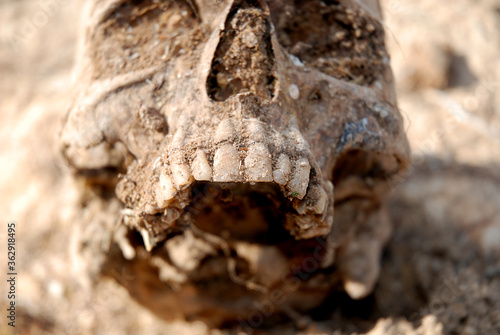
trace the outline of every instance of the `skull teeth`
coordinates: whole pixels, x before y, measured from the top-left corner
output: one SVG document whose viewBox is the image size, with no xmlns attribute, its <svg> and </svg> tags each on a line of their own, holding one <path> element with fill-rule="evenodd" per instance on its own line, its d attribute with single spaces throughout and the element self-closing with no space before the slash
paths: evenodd
<svg viewBox="0 0 500 335">
<path fill-rule="evenodd" d="M 312 191 L 315 195 L 314 204 L 312 208 L 315 214 L 320 214 L 324 213 L 325 209 L 327 208 L 328 200 L 328 196 L 326 192 L 323 188 L 318 186 L 314 186 Z"/>
<path fill-rule="evenodd" d="M 156 187 L 155 193 L 155 197 L 158 207 L 163 208 L 167 207 L 176 194 L 177 192 L 170 176 L 163 172 L 160 176 L 159 181 Z"/>
<path fill-rule="evenodd" d="M 205 151 L 198 149 L 195 157 L 192 164 L 192 170 L 194 178 L 199 181 L 210 181 L 212 177 L 212 169 L 206 155 Z"/>
<path fill-rule="evenodd" d="M 192 183 L 193 179 L 193 177 L 187 164 L 182 163 L 180 164 L 172 164 L 171 167 L 172 174 L 174 182 L 178 190 L 179 189 L 180 190 L 188 186 Z"/>
<path fill-rule="evenodd" d="M 284 154 L 281 154 L 278 159 L 275 170 L 273 172 L 273 178 L 276 183 L 282 186 L 286 185 L 289 179 L 289 177 L 291 173 L 291 165 L 290 160 L 288 156 Z"/>
<path fill-rule="evenodd" d="M 292 178 L 289 182 L 287 186 L 292 196 L 302 200 L 306 194 L 309 183 L 309 178 L 311 167 L 308 158 L 301 158 L 295 162 L 295 169 Z"/>
<path fill-rule="evenodd" d="M 213 174 L 213 180 L 217 182 L 230 182 L 237 181 L 239 176 L 239 156 L 238 152 L 235 147 L 231 144 L 225 144 L 217 150 L 214 157 Z"/>
<path fill-rule="evenodd" d="M 191 185 L 193 181 L 234 182 L 274 182 L 280 186 L 287 198 L 300 200 L 293 205 L 298 214 L 302 216 L 308 213 L 316 215 L 324 215 L 329 203 L 329 192 L 315 180 L 309 179 L 313 168 L 308 156 L 304 155 L 309 149 L 299 129 L 295 127 L 290 127 L 284 132 L 284 136 L 277 132 L 266 131 L 265 125 L 257 119 L 247 119 L 236 128 L 233 119 L 227 119 L 220 122 L 212 134 L 212 139 L 208 138 L 206 148 L 217 147 L 214 151 L 207 149 L 197 148 L 199 141 L 195 143 L 187 137 L 184 130 L 179 129 L 172 138 L 171 146 L 165 151 L 172 152 L 172 156 L 168 159 L 169 171 L 162 171 L 156 190 L 156 203 L 159 208 L 166 208 L 180 191 Z M 185 147 L 196 148 L 192 157 L 182 154 Z M 237 131 L 244 135 L 236 137 Z"/>
<path fill-rule="evenodd" d="M 271 156 L 267 148 L 264 144 L 258 143 L 249 147 L 248 153 L 245 159 L 245 163 L 246 173 L 247 179 L 252 182 L 270 182 L 273 180 L 272 171 L 272 165 Z"/>
</svg>

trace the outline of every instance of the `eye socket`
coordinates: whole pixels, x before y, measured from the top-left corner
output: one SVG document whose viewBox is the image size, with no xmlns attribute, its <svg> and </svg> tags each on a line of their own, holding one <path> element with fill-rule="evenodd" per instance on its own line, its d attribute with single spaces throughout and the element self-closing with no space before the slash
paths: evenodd
<svg viewBox="0 0 500 335">
<path fill-rule="evenodd" d="M 360 10 L 345 7 L 340 1 L 300 0 L 268 0 L 272 21 L 276 29 L 279 42 L 287 51 L 300 59 L 306 66 L 315 68 L 330 76 L 362 85 L 369 85 L 382 76 L 385 70 L 384 60 L 387 56 L 384 44 L 383 28 L 378 21 Z"/>
<path fill-rule="evenodd" d="M 195 33 L 199 23 L 193 3 L 188 0 L 163 1 L 141 0 L 132 0 L 124 3 L 109 15 L 96 29 L 93 36 L 91 50 L 97 78 L 108 78 L 118 74 L 143 69 L 166 62 L 170 58 L 183 52 L 185 48 L 193 48 L 193 43 L 196 43 Z"/>
</svg>

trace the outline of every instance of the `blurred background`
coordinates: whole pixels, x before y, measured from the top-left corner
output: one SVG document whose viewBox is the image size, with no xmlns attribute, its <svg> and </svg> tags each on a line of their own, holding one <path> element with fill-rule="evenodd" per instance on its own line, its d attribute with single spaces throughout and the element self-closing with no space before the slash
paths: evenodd
<svg viewBox="0 0 500 335">
<path fill-rule="evenodd" d="M 413 164 L 407 175 L 393 192 L 390 202 L 392 218 L 397 228 L 384 256 L 381 279 L 374 294 L 362 302 L 347 301 L 331 311 L 326 320 L 314 322 L 301 332 L 290 326 L 280 326 L 278 333 L 329 334 L 500 334 L 500 0 L 381 0 L 388 47 L 390 51 L 398 96 L 413 154 Z M 54 0 L 0 0 L 0 211 L 3 223 L 0 233 L 0 244 L 6 255 L 7 224 L 11 219 L 17 223 L 17 319 L 15 331 L 8 325 L 3 311 L 0 320 L 0 334 L 222 334 L 226 331 L 207 329 L 203 323 L 166 322 L 159 320 L 129 298 L 125 290 L 114 281 L 103 279 L 93 287 L 87 280 L 75 246 L 75 226 L 87 213 L 80 208 L 79 186 L 60 159 L 57 138 L 67 104 L 67 93 L 70 87 L 82 1 Z M 0 310 L 7 306 L 7 284 L 0 284 Z"/>
</svg>

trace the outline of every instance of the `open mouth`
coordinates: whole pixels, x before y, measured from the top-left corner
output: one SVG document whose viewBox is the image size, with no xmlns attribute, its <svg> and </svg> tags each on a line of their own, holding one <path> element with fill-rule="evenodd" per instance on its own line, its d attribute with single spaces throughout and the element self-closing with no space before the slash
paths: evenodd
<svg viewBox="0 0 500 335">
<path fill-rule="evenodd" d="M 332 252 L 326 238 L 307 238 L 297 239 L 292 233 L 303 216 L 321 222 L 322 214 L 306 213 L 299 215 L 293 202 L 301 200 L 287 198 L 280 185 L 274 182 L 219 182 L 194 180 L 189 186 L 178 192 L 168 206 L 154 214 L 131 215 L 126 223 L 134 225 L 126 234 L 127 241 L 134 250 L 134 256 L 123 263 L 124 252 L 113 249 L 104 268 L 106 273 L 114 277 L 120 272 L 141 273 L 125 285 L 131 292 L 147 286 L 159 298 L 147 298 L 139 294 L 138 300 L 163 317 L 168 318 L 191 313 L 213 325 L 221 325 L 252 314 L 254 307 L 250 302 L 266 302 L 273 291 L 286 292 L 288 300 L 301 306 L 297 310 L 307 311 L 321 302 L 332 291 L 340 288 L 340 278 L 331 268 Z M 319 288 L 305 284 L 310 277 L 325 283 Z M 286 313 L 281 310 L 283 306 L 273 303 L 278 316 Z M 307 303 L 297 303 L 306 297 Z M 296 292 L 298 285 L 302 286 L 300 292 Z"/>
<path fill-rule="evenodd" d="M 133 210 L 129 210 L 125 222 L 132 226 L 142 234 L 146 248 L 150 250 L 165 238 L 169 231 L 178 229 L 174 226 L 194 225 L 202 230 L 222 237 L 227 240 L 233 239 L 268 244 L 276 243 L 292 236 L 297 239 L 326 235 L 329 231 L 328 212 L 332 210 L 327 192 L 322 188 L 310 182 L 307 175 L 305 194 L 299 194 L 273 181 L 265 182 L 219 182 L 190 180 L 188 185 L 184 185 L 180 190 L 176 189 L 176 184 L 170 180 L 164 181 L 169 176 L 161 175 L 154 187 L 154 204 L 146 204 Z M 127 190 L 126 185 L 128 180 L 124 179 L 117 190 L 122 196 Z"/>
<path fill-rule="evenodd" d="M 192 200 L 190 205 L 185 208 L 185 216 L 200 229 L 211 234 L 223 237 L 227 241 L 243 241 L 271 245 L 281 242 L 290 238 L 290 234 L 285 230 L 286 218 L 282 214 L 293 211 L 291 203 L 283 198 L 279 188 L 276 184 L 270 183 L 243 184 L 239 183 L 225 183 L 197 182 L 192 185 Z"/>
<path fill-rule="evenodd" d="M 124 252 L 114 249 L 105 268 L 114 277 L 125 267 L 129 273 L 142 273 L 137 278 L 124 284 L 132 293 L 145 286 L 156 293 L 137 297 L 139 301 L 163 317 L 174 317 L 179 305 L 179 318 L 191 314 L 219 325 L 252 313 L 252 301 L 268 301 L 270 292 L 279 288 L 296 309 L 306 311 L 319 306 L 328 294 L 344 288 L 353 298 L 365 297 L 372 289 L 377 277 L 380 251 L 389 231 L 368 188 L 370 184 L 353 193 L 352 186 L 359 178 L 384 179 L 394 157 L 353 150 L 340 158 L 331 176 L 337 185 L 336 193 L 337 221 L 333 229 L 328 220 L 333 219 L 333 188 L 331 182 L 324 182 L 311 158 L 305 195 L 300 199 L 291 193 L 290 189 L 275 181 L 248 181 L 246 155 L 238 156 L 238 174 L 231 176 L 236 181 L 213 181 L 221 167 L 214 163 L 216 153 L 207 152 L 207 167 L 211 168 L 210 180 L 196 180 L 198 164 L 192 160 L 184 162 L 187 178 L 176 177 L 173 166 L 180 161 L 170 160 L 167 169 L 162 165 L 161 171 L 170 179 L 171 197 L 166 201 L 156 191 L 165 192 L 165 187 L 159 183 L 162 175 L 145 179 L 154 181 L 136 189 L 151 190 L 149 202 L 125 202 L 134 198 L 125 196 L 129 179 L 123 178 L 116 192 L 130 209 L 130 215 L 123 220 L 129 228 L 126 234 L 135 256 L 127 259 Z M 153 171 L 145 165 L 129 168 L 129 175 L 134 178 L 134 168 L 144 176 L 144 172 Z M 277 161 L 271 159 L 270 173 L 277 170 Z M 325 204 L 319 204 L 322 195 L 326 194 Z M 356 234 L 358 229 L 364 230 L 359 240 Z M 183 187 L 179 187 L 179 180 L 187 180 Z M 325 184 L 328 191 L 316 191 Z M 282 313 L 282 306 L 275 306 L 278 313 Z M 292 169 L 289 174 L 293 176 L 296 170 Z M 198 148 L 186 152 L 197 152 Z M 248 302 L 239 304 L 242 299 Z"/>
<path fill-rule="evenodd" d="M 209 221 L 221 231 L 227 226 L 238 225 L 241 236 L 252 235 L 242 222 L 252 222 L 247 225 L 258 227 L 265 222 L 269 227 L 280 225 L 296 239 L 305 239 L 328 234 L 333 220 L 333 184 L 323 179 L 321 171 L 300 132 L 292 125 L 280 133 L 256 119 L 238 119 L 229 118 L 216 125 L 198 130 L 190 128 L 186 129 L 180 128 L 149 156 L 132 164 L 118 185 L 117 194 L 132 214 L 127 220 L 128 225 L 142 232 L 148 250 L 164 238 L 165 233 L 183 220 L 200 221 Z M 198 209 L 200 203 L 204 204 L 203 216 Z M 205 134 L 202 139 L 192 134 Z M 258 231 L 262 228 L 252 228 Z"/>
</svg>

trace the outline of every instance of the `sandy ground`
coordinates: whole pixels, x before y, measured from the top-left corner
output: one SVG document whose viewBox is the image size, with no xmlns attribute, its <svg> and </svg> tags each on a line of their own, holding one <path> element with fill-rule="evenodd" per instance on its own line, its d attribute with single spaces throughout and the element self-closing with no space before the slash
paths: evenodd
<svg viewBox="0 0 500 335">
<path fill-rule="evenodd" d="M 401 110 L 404 114 L 414 157 L 412 168 L 391 197 L 391 215 L 396 225 L 396 231 L 384 255 L 381 279 L 374 294 L 364 301 L 354 302 L 342 297 L 332 302 L 332 312 L 302 330 L 296 330 L 290 325 L 283 325 L 273 331 L 281 333 L 326 334 L 500 334 L 500 1 L 445 0 L 439 1 L 383 0 L 384 14 Z M 156 318 L 129 298 L 125 290 L 112 280 L 102 280 L 93 288 L 86 279 L 72 241 L 75 223 L 86 213 L 79 212 L 79 186 L 59 156 L 57 137 L 66 108 L 75 48 L 81 1 L 3 0 L 0 4 L 0 144 L 0 211 L 4 224 L 0 232 L 1 249 L 6 253 L 7 223 L 16 222 L 16 328 L 9 327 L 3 315 L 0 324 L 0 334 L 219 334 L 232 332 L 207 329 L 203 323 L 167 323 Z M 8 306 L 6 274 L 3 270 L 0 301 L 4 315 Z M 128 273 L 121 273 L 123 280 L 127 280 Z M 8 266 L 5 253 L 3 269 Z"/>
</svg>

